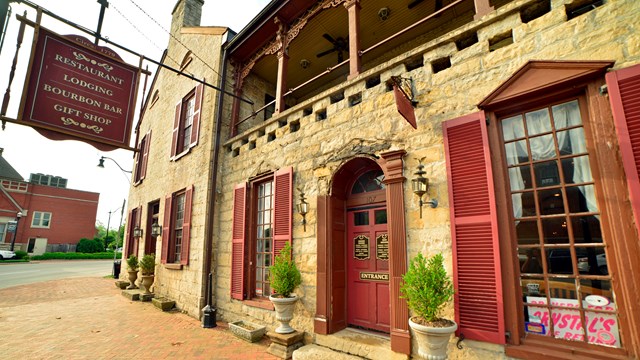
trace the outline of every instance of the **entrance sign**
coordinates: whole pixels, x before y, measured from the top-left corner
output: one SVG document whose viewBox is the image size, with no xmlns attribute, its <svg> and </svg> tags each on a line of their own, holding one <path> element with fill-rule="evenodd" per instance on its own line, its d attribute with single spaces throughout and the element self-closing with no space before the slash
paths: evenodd
<svg viewBox="0 0 640 360">
<path fill-rule="evenodd" d="M 382 234 L 376 237 L 376 259 L 388 261 L 389 259 L 389 245 L 388 234 Z"/>
<path fill-rule="evenodd" d="M 388 273 L 384 273 L 364 272 L 360 272 L 360 280 L 364 280 L 383 281 L 389 281 L 389 275 Z"/>
<path fill-rule="evenodd" d="M 33 124 L 36 129 L 45 129 L 43 135 L 54 140 L 73 138 L 88 142 L 101 149 L 100 144 L 105 144 L 107 148 L 119 147 L 128 148 L 134 112 L 139 72 L 138 68 L 125 63 L 115 52 L 108 48 L 94 45 L 87 39 L 77 35 L 61 36 L 39 26 L 37 42 L 33 49 L 30 69 L 26 79 L 20 114 L 20 118 L 28 125 Z M 46 130 L 67 135 L 61 136 Z"/>
<path fill-rule="evenodd" d="M 366 260 L 370 258 L 369 241 L 369 237 L 362 235 L 358 235 L 353 239 L 354 243 L 354 258 L 360 260 Z"/>
</svg>

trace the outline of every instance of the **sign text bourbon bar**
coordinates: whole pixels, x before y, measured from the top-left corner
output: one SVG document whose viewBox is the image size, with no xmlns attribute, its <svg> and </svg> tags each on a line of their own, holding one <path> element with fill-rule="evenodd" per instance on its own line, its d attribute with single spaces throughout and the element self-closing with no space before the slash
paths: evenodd
<svg viewBox="0 0 640 360">
<path fill-rule="evenodd" d="M 61 133 L 92 143 L 105 144 L 112 147 L 128 147 L 136 97 L 136 89 L 139 69 L 123 62 L 117 54 L 108 48 L 96 46 L 83 37 L 75 35 L 61 36 L 40 27 L 38 33 L 37 44 L 32 55 L 32 63 L 25 89 L 21 119 L 27 123 L 35 123 L 39 129 L 46 129 L 43 135 L 55 139 L 69 138 L 49 132 Z"/>
</svg>

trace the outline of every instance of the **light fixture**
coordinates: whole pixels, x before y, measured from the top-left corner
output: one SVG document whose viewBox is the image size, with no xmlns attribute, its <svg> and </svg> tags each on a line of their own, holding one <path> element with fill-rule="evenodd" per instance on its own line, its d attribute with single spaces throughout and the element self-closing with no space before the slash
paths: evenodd
<svg viewBox="0 0 640 360">
<path fill-rule="evenodd" d="M 422 204 L 429 204 L 433 208 L 437 207 L 438 203 L 436 199 L 428 200 L 430 201 L 423 202 L 422 198 L 426 193 L 428 189 L 428 179 L 423 175 L 426 173 L 423 169 L 424 167 L 421 163 L 418 166 L 418 170 L 413 174 L 417 176 L 412 179 L 412 187 L 413 191 L 419 198 L 420 214 L 420 218 L 422 218 Z"/>
<path fill-rule="evenodd" d="M 143 229 L 138 226 L 136 226 L 133 230 L 133 234 L 134 238 L 141 238 L 143 234 Z"/>
<path fill-rule="evenodd" d="M 161 235 L 162 228 L 160 224 L 156 223 L 153 223 L 151 226 L 151 235 L 152 237 L 156 237 Z"/>
<path fill-rule="evenodd" d="M 381 21 L 384 21 L 388 19 L 390 15 L 390 9 L 386 7 L 384 7 L 380 9 L 379 8 L 378 15 Z"/>
<path fill-rule="evenodd" d="M 300 61 L 300 65 L 303 69 L 307 69 L 310 65 L 310 61 L 306 59 L 301 59 Z"/>
<path fill-rule="evenodd" d="M 108 159 L 114 162 L 122 172 L 124 172 L 130 174 L 132 173 L 132 171 L 126 170 L 121 167 L 115 160 L 109 157 L 101 156 L 100 160 L 99 158 L 99 163 L 97 166 L 101 168 L 104 168 L 104 163 L 105 159 Z"/>
<path fill-rule="evenodd" d="M 23 216 L 23 214 L 20 210 L 18 213 L 17 211 L 16 218 L 19 219 Z"/>
<path fill-rule="evenodd" d="M 300 193 L 300 201 L 297 205 L 298 213 L 303 217 L 302 221 L 304 232 L 306 232 L 306 215 L 308 211 L 308 204 L 305 199 L 305 195 L 304 192 L 299 189 Z"/>
</svg>

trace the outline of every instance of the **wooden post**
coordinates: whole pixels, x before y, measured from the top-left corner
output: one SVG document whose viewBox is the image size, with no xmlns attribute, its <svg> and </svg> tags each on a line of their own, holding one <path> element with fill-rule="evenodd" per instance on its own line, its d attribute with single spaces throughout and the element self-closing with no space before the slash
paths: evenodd
<svg viewBox="0 0 640 360">
<path fill-rule="evenodd" d="M 344 5 L 348 10 L 349 24 L 349 56 L 350 72 L 348 79 L 354 78 L 358 76 L 361 69 L 360 46 L 359 34 L 360 22 L 360 9 L 359 0 L 347 0 Z"/>
</svg>

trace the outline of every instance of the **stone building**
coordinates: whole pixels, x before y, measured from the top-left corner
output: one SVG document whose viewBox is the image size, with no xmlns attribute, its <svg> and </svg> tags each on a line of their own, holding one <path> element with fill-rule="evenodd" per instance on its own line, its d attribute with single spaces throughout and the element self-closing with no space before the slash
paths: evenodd
<svg viewBox="0 0 640 360">
<path fill-rule="evenodd" d="M 144 241 L 128 236 L 128 251 L 155 252 L 161 260 L 156 272 L 156 293 L 176 300 L 178 306 L 197 318 L 206 300 L 206 273 L 213 272 L 212 295 L 219 321 L 248 320 L 272 327 L 275 322 L 267 273 L 275 252 L 289 240 L 303 280 L 292 326 L 305 334 L 305 343 L 369 358 L 404 358 L 417 352 L 407 321 L 411 314 L 398 289 L 412 256 L 442 253 L 456 286 L 455 300 L 444 313 L 460 325 L 449 355 L 453 359 L 522 358 L 636 358 L 640 356 L 639 251 L 640 184 L 638 180 L 638 100 L 640 96 L 640 2 L 632 0 L 408 0 L 389 2 L 378 0 L 306 0 L 272 1 L 238 35 L 221 28 L 192 27 L 181 0 L 174 11 L 173 32 L 188 48 L 171 39 L 165 62 L 173 58 L 188 72 L 226 90 L 224 94 L 161 70 L 155 79 L 138 131 L 140 152 L 135 185 L 131 191 L 130 235 L 136 223 L 145 230 Z M 193 88 L 200 117 L 194 124 L 197 146 L 180 148 L 189 94 Z M 422 198 L 413 193 L 412 183 L 425 175 L 429 188 Z M 155 239 L 149 234 L 155 218 L 162 222 L 163 234 Z M 295 206 L 306 201 L 310 210 L 302 216 Z"/>
</svg>

